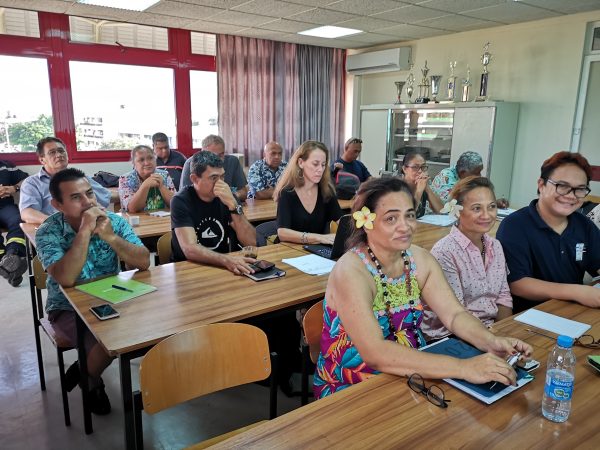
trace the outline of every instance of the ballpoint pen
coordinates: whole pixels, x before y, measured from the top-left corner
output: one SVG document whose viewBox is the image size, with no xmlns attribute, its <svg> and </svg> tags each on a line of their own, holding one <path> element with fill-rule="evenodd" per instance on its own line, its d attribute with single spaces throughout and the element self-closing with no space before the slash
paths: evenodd
<svg viewBox="0 0 600 450">
<path fill-rule="evenodd" d="M 516 352 L 518 353 L 509 356 L 506 361 L 508 365 L 514 368 L 522 354 L 521 352 Z M 494 388 L 498 382 L 494 382 L 490 389 L 494 390 Z"/>
<path fill-rule="evenodd" d="M 113 284 L 112 287 L 112 288 L 117 289 L 119 290 L 128 292 L 133 293 L 134 291 L 125 287 Z"/>
</svg>

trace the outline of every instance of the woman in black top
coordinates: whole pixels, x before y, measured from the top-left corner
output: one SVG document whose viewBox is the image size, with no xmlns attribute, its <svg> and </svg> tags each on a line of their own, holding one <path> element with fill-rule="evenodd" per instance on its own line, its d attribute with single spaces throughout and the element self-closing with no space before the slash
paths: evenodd
<svg viewBox="0 0 600 450">
<path fill-rule="evenodd" d="M 278 235 L 280 241 L 308 244 L 333 244 L 335 234 L 329 234 L 329 224 L 332 220 L 337 221 L 343 214 L 340 207 L 330 178 L 329 165 L 329 151 L 325 145 L 316 141 L 305 141 L 293 154 L 275 189 L 274 198 L 278 203 L 277 219 Z"/>
<path fill-rule="evenodd" d="M 442 202 L 438 196 L 432 190 L 429 182 L 428 167 L 424 158 L 421 154 L 416 151 L 410 151 L 405 156 L 403 160 L 402 171 L 404 181 L 406 181 L 413 193 L 417 205 L 416 216 L 421 217 L 427 213 L 427 208 L 431 209 L 435 213 L 439 213 L 443 206 Z"/>
</svg>

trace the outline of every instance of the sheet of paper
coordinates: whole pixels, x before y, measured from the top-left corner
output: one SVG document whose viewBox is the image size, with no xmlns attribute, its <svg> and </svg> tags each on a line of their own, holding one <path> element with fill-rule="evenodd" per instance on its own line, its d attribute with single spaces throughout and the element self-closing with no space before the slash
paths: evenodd
<svg viewBox="0 0 600 450">
<path fill-rule="evenodd" d="M 565 335 L 574 338 L 578 338 L 591 328 L 591 325 L 575 321 L 541 311 L 532 308 L 517 316 L 516 316 L 514 320 L 545 330 L 549 331 L 558 335 Z"/>
<path fill-rule="evenodd" d="M 284 259 L 281 261 L 305 273 L 312 275 L 321 275 L 330 273 L 336 262 L 319 256 L 311 254 L 309 255 L 293 258 Z"/>
<path fill-rule="evenodd" d="M 166 217 L 170 216 L 170 212 L 166 211 L 155 211 L 148 213 L 152 216 L 161 217 Z"/>
<path fill-rule="evenodd" d="M 505 217 L 511 214 L 516 211 L 515 209 L 507 208 L 498 208 L 497 211 L 497 216 L 500 217 Z"/>
<path fill-rule="evenodd" d="M 453 224 L 457 219 L 453 216 L 446 215 L 429 214 L 416 219 L 420 222 L 440 226 L 449 226 Z"/>
<path fill-rule="evenodd" d="M 76 289 L 89 294 L 113 304 L 117 304 L 143 295 L 158 290 L 155 286 L 133 280 L 126 276 L 120 275 L 116 275 L 75 286 Z"/>
</svg>

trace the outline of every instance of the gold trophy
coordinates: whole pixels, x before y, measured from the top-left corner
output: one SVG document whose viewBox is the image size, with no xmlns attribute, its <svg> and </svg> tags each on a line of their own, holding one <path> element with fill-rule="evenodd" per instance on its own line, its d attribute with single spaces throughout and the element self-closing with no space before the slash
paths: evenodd
<svg viewBox="0 0 600 450">
<path fill-rule="evenodd" d="M 409 98 L 408 104 L 412 103 L 412 97 L 414 90 L 413 83 L 414 85 L 414 76 L 412 72 L 413 66 L 411 63 L 410 68 L 410 72 L 408 76 L 406 81 L 407 87 L 406 91 Z"/>
<path fill-rule="evenodd" d="M 414 103 L 428 103 L 430 99 L 429 100 L 430 82 L 428 76 L 427 76 L 430 69 L 427 66 L 427 59 L 424 66 L 421 70 L 423 76 L 420 84 L 419 85 L 419 96 Z"/>
<path fill-rule="evenodd" d="M 406 82 L 404 81 L 396 81 L 395 83 L 397 91 L 397 101 L 393 104 L 401 104 L 401 94 L 404 86 Z"/>
</svg>

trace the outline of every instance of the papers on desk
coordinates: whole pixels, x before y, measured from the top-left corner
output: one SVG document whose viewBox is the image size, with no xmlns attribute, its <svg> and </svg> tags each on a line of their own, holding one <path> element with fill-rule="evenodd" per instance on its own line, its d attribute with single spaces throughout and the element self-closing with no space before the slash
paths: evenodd
<svg viewBox="0 0 600 450">
<path fill-rule="evenodd" d="M 140 282 L 118 275 L 114 275 L 76 286 L 75 289 L 89 294 L 100 299 L 107 301 L 113 304 L 117 304 L 143 295 L 158 290 L 155 286 Z"/>
<path fill-rule="evenodd" d="M 416 219 L 420 222 L 440 226 L 449 226 L 453 224 L 456 220 L 455 216 L 444 215 L 432 214 L 428 214 Z"/>
<path fill-rule="evenodd" d="M 507 386 L 503 384 L 490 382 L 483 384 L 474 384 L 463 380 L 455 379 L 444 379 L 445 382 L 487 404 L 491 404 L 503 397 L 520 388 L 534 379 L 533 375 L 516 366 L 517 380 L 517 386 Z M 474 347 L 458 339 L 452 338 L 446 338 L 421 348 L 420 350 L 429 353 L 451 356 L 460 359 L 467 359 L 483 353 Z"/>
<path fill-rule="evenodd" d="M 299 257 L 283 259 L 282 262 L 287 264 L 307 274 L 314 275 L 322 275 L 330 273 L 336 262 L 316 255 L 307 255 Z"/>
<path fill-rule="evenodd" d="M 514 320 L 545 330 L 549 331 L 558 335 L 565 335 L 575 339 L 584 334 L 587 330 L 591 328 L 591 325 L 575 321 L 541 311 L 532 308 L 517 316 L 516 316 Z"/>
<path fill-rule="evenodd" d="M 497 217 L 500 221 L 501 220 L 511 214 L 516 211 L 515 209 L 507 208 L 498 208 L 497 211 Z"/>
<path fill-rule="evenodd" d="M 154 212 L 150 212 L 149 215 L 157 217 L 168 217 L 170 216 L 170 212 L 168 211 L 152 211 Z"/>
</svg>

